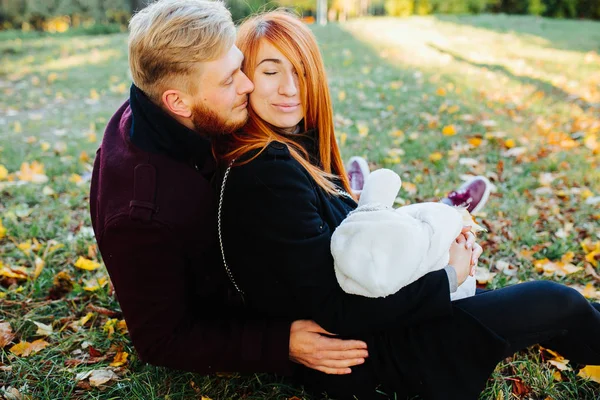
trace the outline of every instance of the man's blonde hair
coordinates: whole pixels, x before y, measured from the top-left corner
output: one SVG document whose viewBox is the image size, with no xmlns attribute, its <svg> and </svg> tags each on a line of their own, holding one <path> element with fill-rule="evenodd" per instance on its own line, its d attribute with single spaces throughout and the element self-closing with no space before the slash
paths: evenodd
<svg viewBox="0 0 600 400">
<path fill-rule="evenodd" d="M 170 89 L 179 89 L 193 94 L 197 89 L 194 81 L 186 78 L 197 71 L 198 63 L 217 59 L 223 55 L 234 45 L 236 32 L 230 12 L 221 1 L 201 0 L 158 0 L 141 10 L 133 16 L 129 24 L 129 61 L 133 82 L 155 102 L 159 104 L 163 91 Z"/>
</svg>

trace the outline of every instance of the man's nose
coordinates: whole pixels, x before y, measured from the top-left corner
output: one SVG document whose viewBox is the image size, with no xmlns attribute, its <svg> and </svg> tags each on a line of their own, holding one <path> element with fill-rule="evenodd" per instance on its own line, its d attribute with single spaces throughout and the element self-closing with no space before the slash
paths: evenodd
<svg viewBox="0 0 600 400">
<path fill-rule="evenodd" d="M 240 87 L 239 93 L 240 95 L 247 94 L 251 93 L 254 89 L 254 85 L 252 81 L 247 77 L 247 75 L 242 72 L 241 72 L 243 76 L 242 77 L 243 81 L 241 86 Z"/>
</svg>

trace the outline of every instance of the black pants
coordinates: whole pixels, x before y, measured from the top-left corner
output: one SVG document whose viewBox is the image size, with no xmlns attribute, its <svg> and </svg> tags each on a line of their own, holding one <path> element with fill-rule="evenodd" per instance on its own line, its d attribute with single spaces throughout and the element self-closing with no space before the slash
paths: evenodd
<svg viewBox="0 0 600 400">
<path fill-rule="evenodd" d="M 484 325 L 510 344 L 505 354 L 498 357 L 498 362 L 520 350 L 535 344 L 540 344 L 559 353 L 574 363 L 594 365 L 600 365 L 600 303 L 591 304 L 577 291 L 564 285 L 548 281 L 537 281 L 519 284 L 496 290 L 479 292 L 473 297 L 455 301 L 454 305 L 477 319 Z M 326 391 L 336 399 L 373 399 L 388 398 L 375 396 L 371 388 L 383 378 L 379 374 L 366 368 L 355 368 L 350 375 L 336 376 L 321 374 L 313 370 L 298 367 L 303 371 L 297 375 L 310 391 L 318 394 Z M 403 363 L 406 353 L 397 350 L 398 339 L 392 329 L 382 341 L 380 350 L 390 354 L 397 355 L 398 363 Z M 419 393 L 418 389 L 408 388 L 409 379 L 397 387 L 389 387 L 384 390 L 389 394 L 395 391 L 399 399 Z M 394 376 L 396 370 L 383 363 L 378 370 L 390 370 Z M 465 396 L 456 395 L 452 398 L 473 398 L 473 395 Z M 401 375 L 397 379 L 406 379 L 407 375 Z M 398 392 L 405 387 L 406 393 Z M 457 367 L 462 363 L 457 359 Z M 378 350 L 370 348 L 371 353 Z"/>
<path fill-rule="evenodd" d="M 454 301 L 455 305 L 474 316 L 508 342 L 510 346 L 507 356 L 534 344 L 540 344 L 557 352 L 574 363 L 600 365 L 600 303 L 590 303 L 577 291 L 564 285 L 548 281 L 536 281 L 519 284 L 496 290 L 480 292 L 473 297 Z"/>
</svg>

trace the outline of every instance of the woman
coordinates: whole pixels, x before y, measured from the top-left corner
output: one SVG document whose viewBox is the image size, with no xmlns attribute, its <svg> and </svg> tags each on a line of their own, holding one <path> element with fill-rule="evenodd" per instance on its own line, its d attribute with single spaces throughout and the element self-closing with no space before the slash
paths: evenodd
<svg viewBox="0 0 600 400">
<path fill-rule="evenodd" d="M 256 85 L 249 99 L 249 120 L 244 132 L 233 135 L 216 151 L 226 171 L 223 178 L 219 216 L 225 265 L 233 283 L 243 295 L 248 311 L 288 320 L 313 319 L 330 332 L 367 341 L 370 357 L 348 375 L 328 375 L 298 366 L 296 375 L 306 385 L 316 391 L 324 391 L 336 398 L 372 399 L 378 396 L 377 388 L 401 396 L 419 394 L 428 399 L 477 399 L 496 363 L 517 351 L 535 343 L 542 343 L 575 362 L 600 365 L 600 304 L 591 305 L 575 290 L 550 282 L 531 282 L 481 294 L 455 302 L 450 302 L 452 272 L 461 284 L 469 273 L 472 250 L 454 242 L 450 250 L 451 256 L 449 269 L 432 272 L 394 294 L 384 298 L 367 298 L 344 293 L 336 281 L 330 249 L 331 233 L 356 205 L 351 195 L 334 135 L 331 103 L 322 59 L 313 34 L 296 18 L 280 11 L 255 16 L 243 23 L 238 33 L 238 46 L 245 56 L 243 70 Z"/>
</svg>

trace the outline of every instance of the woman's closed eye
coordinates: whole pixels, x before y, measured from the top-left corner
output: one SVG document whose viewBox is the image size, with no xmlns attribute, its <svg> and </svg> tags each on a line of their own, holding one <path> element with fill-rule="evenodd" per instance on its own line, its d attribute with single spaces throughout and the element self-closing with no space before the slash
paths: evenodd
<svg viewBox="0 0 600 400">
<path fill-rule="evenodd" d="M 277 74 L 277 71 L 265 71 L 264 73 L 265 75 L 269 75 L 269 76 Z"/>
</svg>

